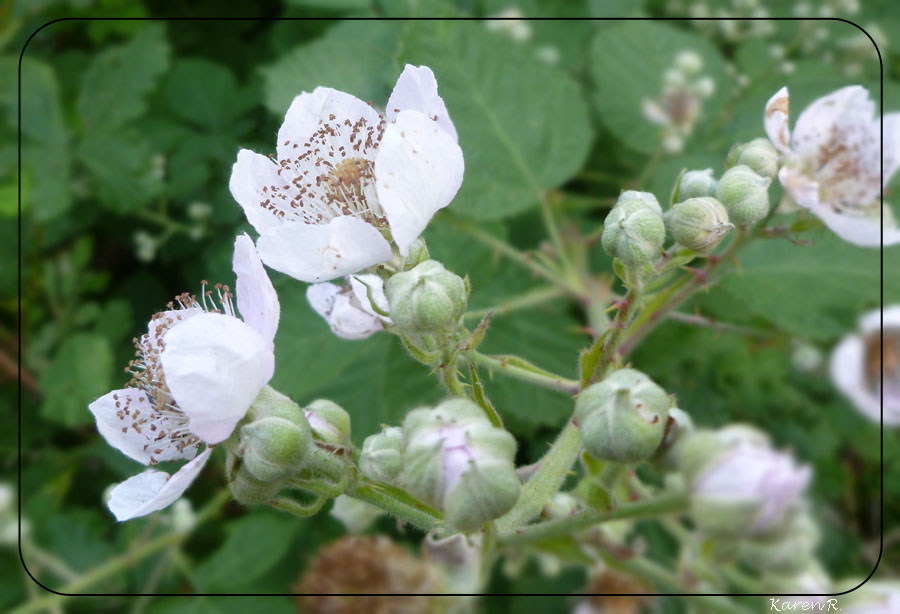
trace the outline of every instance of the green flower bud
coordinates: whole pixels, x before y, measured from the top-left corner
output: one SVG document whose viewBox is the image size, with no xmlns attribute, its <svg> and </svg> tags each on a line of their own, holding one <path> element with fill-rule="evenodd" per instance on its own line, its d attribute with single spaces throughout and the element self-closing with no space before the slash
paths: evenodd
<svg viewBox="0 0 900 614">
<path fill-rule="evenodd" d="M 396 427 L 385 427 L 382 432 L 368 437 L 364 440 L 359 462 L 359 467 L 362 474 L 372 480 L 390 482 L 397 476 L 403 464 L 403 454 L 404 442 L 403 429 Z"/>
<path fill-rule="evenodd" d="M 766 138 L 758 138 L 745 144 L 737 145 L 729 152 L 727 166 L 745 165 L 761 176 L 774 180 L 779 170 L 779 157 L 778 152 L 772 143 Z"/>
<path fill-rule="evenodd" d="M 575 414 L 581 433 L 583 445 L 589 453 L 601 460 L 635 463 L 650 458 L 662 442 L 671 402 L 667 393 L 644 374 L 634 369 L 624 368 L 614 372 L 601 382 L 594 384 L 581 393 L 576 403 Z"/>
<path fill-rule="evenodd" d="M 446 521 L 459 530 L 470 531 L 503 514 L 513 506 L 518 498 L 521 486 L 513 464 L 516 447 L 515 439 L 508 433 L 493 426 L 478 405 L 466 399 L 454 399 L 443 402 L 433 409 L 424 408 L 411 411 L 403 423 L 405 443 L 404 462 L 399 481 L 411 494 L 444 511 Z"/>
<path fill-rule="evenodd" d="M 665 226 L 663 222 L 661 208 L 653 194 L 631 191 L 627 191 L 621 195 L 617 203 L 606 217 L 600 242 L 607 253 L 618 258 L 628 267 L 638 267 L 647 265 L 660 256 L 665 237 Z"/>
<path fill-rule="evenodd" d="M 708 253 L 714 249 L 734 226 L 729 222 L 728 213 L 723 205 L 713 197 L 695 197 L 675 204 L 665 217 L 666 224 L 674 239 L 680 244 L 699 253 Z"/>
<path fill-rule="evenodd" d="M 305 411 L 305 416 L 314 435 L 323 442 L 339 445 L 348 445 L 350 441 L 351 420 L 349 414 L 337 404 L 329 400 L 319 399 L 306 406 Z"/>
<path fill-rule="evenodd" d="M 542 517 L 550 520 L 564 518 L 571 516 L 577 513 L 578 509 L 578 501 L 573 495 L 563 492 L 557 492 L 548 504 L 544 506 L 542 513 Z"/>
<path fill-rule="evenodd" d="M 704 170 L 695 170 L 689 171 L 683 174 L 679 182 L 676 198 L 676 202 L 680 202 L 691 198 L 708 197 L 715 196 L 717 185 L 717 181 L 713 175 L 713 169 L 706 169 Z"/>
<path fill-rule="evenodd" d="M 818 526 L 809 513 L 795 514 L 782 533 L 770 539 L 741 540 L 738 550 L 738 556 L 749 565 L 760 572 L 772 571 L 777 573 L 796 574 L 802 571 L 815 560 L 815 551 L 819 543 L 821 534 Z"/>
<path fill-rule="evenodd" d="M 759 175 L 746 165 L 738 165 L 725 172 L 719 181 L 716 197 L 726 207 L 731 222 L 739 226 L 751 226 L 764 218 L 769 212 L 769 204 L 768 188 L 772 180 Z"/>
<path fill-rule="evenodd" d="M 264 482 L 273 482 L 282 480 L 299 470 L 305 462 L 312 446 L 312 436 L 309 425 L 305 421 L 298 423 L 274 416 L 261 418 L 243 426 L 240 432 L 242 447 L 242 465 L 257 479 Z"/>
<path fill-rule="evenodd" d="M 233 499 L 242 504 L 249 505 L 264 503 L 273 498 L 281 487 L 281 482 L 262 481 L 256 478 L 245 465 L 240 464 L 229 482 L 229 489 Z"/>
<path fill-rule="evenodd" d="M 438 261 L 428 260 L 419 264 L 409 271 L 395 274 L 386 282 L 384 290 L 390 306 L 390 315 L 394 325 L 401 329 L 419 333 L 433 333 L 455 327 L 465 310 L 468 292 L 464 280 L 446 269 Z"/>
</svg>

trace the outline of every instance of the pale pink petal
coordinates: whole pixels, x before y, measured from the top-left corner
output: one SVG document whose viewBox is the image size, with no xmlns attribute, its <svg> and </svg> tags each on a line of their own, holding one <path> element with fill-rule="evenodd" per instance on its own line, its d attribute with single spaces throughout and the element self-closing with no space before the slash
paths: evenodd
<svg viewBox="0 0 900 614">
<path fill-rule="evenodd" d="M 335 218 L 325 225 L 309 225 L 298 222 L 288 222 L 262 235 L 257 242 L 257 248 L 262 259 L 268 266 L 302 281 L 309 282 L 326 281 L 350 274 L 391 259 L 392 255 L 390 245 L 376 228 L 359 219 L 346 216 Z"/>
<path fill-rule="evenodd" d="M 357 275 L 349 276 L 349 282 L 353 292 L 362 309 L 374 316 L 377 316 L 390 325 L 391 319 L 383 315 L 389 312 L 389 305 L 386 297 L 384 293 L 384 281 L 376 275 L 370 274 L 361 274 Z M 372 300 L 368 299 L 370 294 Z M 376 309 L 373 308 L 373 302 Z"/>
<path fill-rule="evenodd" d="M 766 104 L 764 115 L 764 126 L 767 134 L 772 143 L 783 153 L 790 153 L 789 108 L 789 98 L 788 89 L 784 86 L 770 98 Z"/>
<path fill-rule="evenodd" d="M 281 224 L 281 218 L 289 213 L 282 208 L 279 199 L 275 198 L 272 190 L 273 186 L 279 189 L 289 189 L 288 183 L 278 174 L 279 167 L 267 157 L 249 150 L 243 149 L 238 152 L 237 160 L 233 166 L 229 186 L 232 195 L 242 208 L 249 222 L 259 234 Z"/>
<path fill-rule="evenodd" d="M 208 448 L 193 460 L 187 463 L 171 476 L 165 472 L 154 470 L 147 470 L 115 486 L 112 490 L 108 506 L 119 522 L 146 515 L 165 508 L 177 500 L 192 483 L 206 463 L 213 449 Z"/>
<path fill-rule="evenodd" d="M 349 141 L 351 129 L 343 125 L 345 121 L 355 124 L 362 121 L 365 125 L 363 131 L 374 129 L 379 125 L 381 118 L 375 109 L 361 100 L 347 93 L 325 87 L 318 87 L 311 93 L 304 92 L 295 97 L 287 112 L 277 137 L 277 150 L 279 161 L 291 160 L 307 148 L 303 145 L 310 142 L 310 138 L 326 124 L 335 134 L 329 134 L 327 139 L 337 150 L 341 145 L 349 152 L 354 144 Z"/>
<path fill-rule="evenodd" d="M 379 201 L 390 225 L 393 238 L 402 255 L 407 256 L 409 247 L 422 232 L 436 211 L 449 204 L 456 194 L 462 182 L 464 169 L 463 154 L 456 141 L 423 114 L 416 111 L 403 111 L 397 115 L 395 122 L 386 127 L 375 163 L 376 188 Z"/>
<path fill-rule="evenodd" d="M 379 318 L 361 309 L 349 292 L 336 295 L 333 309 L 327 319 L 334 333 L 341 338 L 351 340 L 365 339 L 383 329 L 383 324 Z"/>
<path fill-rule="evenodd" d="M 272 377 L 274 370 L 274 356 L 270 342 L 238 318 L 218 313 L 208 313 L 194 317 L 166 334 L 166 347 L 160 357 L 167 384 L 176 403 L 188 418 L 190 431 L 208 443 L 217 443 L 227 438 L 262 389 Z"/>
<path fill-rule="evenodd" d="M 442 98 L 438 94 L 438 87 L 433 73 L 429 67 L 425 66 L 417 67 L 407 64 L 397 81 L 386 107 L 385 117 L 389 122 L 394 121 L 398 113 L 408 110 L 414 110 L 422 113 L 433 120 L 456 141 L 457 133 Z"/>
<path fill-rule="evenodd" d="M 808 209 L 828 226 L 833 232 L 846 241 L 864 247 L 879 247 L 882 243 L 882 229 L 878 221 L 844 212 L 840 212 L 820 199 L 820 188 L 819 184 L 792 168 L 785 166 L 779 172 L 779 180 L 792 199 L 799 205 Z M 883 242 L 885 246 L 900 243 L 900 229 L 886 226 L 883 230 Z"/>
<path fill-rule="evenodd" d="M 161 435 L 171 432 L 173 426 L 168 423 L 164 417 L 155 412 L 145 391 L 134 388 L 127 388 L 110 392 L 91 403 L 89 408 L 96 420 L 98 430 L 109 444 L 131 458 L 145 465 L 155 462 L 179 459 L 190 459 L 195 456 L 199 445 L 188 446 L 180 450 Z"/>
<path fill-rule="evenodd" d="M 858 86 L 847 86 L 814 101 L 800 115 L 794 128 L 792 139 L 793 151 L 799 156 L 812 160 L 817 160 L 823 148 L 837 139 L 843 141 L 842 134 L 849 129 L 855 130 L 872 123 L 875 111 L 874 106 L 865 88 Z"/>
<path fill-rule="evenodd" d="M 236 237 L 233 258 L 233 269 L 236 276 L 236 299 L 238 308 L 243 320 L 253 328 L 265 339 L 273 342 L 280 317 L 280 307 L 277 295 L 260 259 L 253 242 L 246 233 Z"/>
</svg>

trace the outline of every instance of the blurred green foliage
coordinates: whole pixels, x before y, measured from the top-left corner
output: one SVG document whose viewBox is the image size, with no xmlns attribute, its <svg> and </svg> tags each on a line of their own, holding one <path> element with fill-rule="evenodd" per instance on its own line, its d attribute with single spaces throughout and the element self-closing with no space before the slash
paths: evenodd
<svg viewBox="0 0 900 614">
<path fill-rule="evenodd" d="M 858 46 L 860 31 L 845 22 L 775 22 L 769 35 L 733 40 L 706 22 L 527 22 L 527 41 L 480 22 L 370 21 L 91 21 L 85 17 L 193 16 L 226 10 L 211 2 L 176 9 L 158 1 L 14 1 L 0 30 L 0 260 L 0 346 L 3 374 L 0 462 L 10 481 L 17 462 L 15 362 L 22 367 L 22 505 L 36 541 L 76 571 L 90 569 L 167 529 L 167 513 L 117 526 L 101 501 L 104 487 L 135 471 L 136 466 L 103 443 L 93 427 L 86 403 L 127 380 L 122 371 L 149 316 L 178 292 L 198 290 L 200 279 L 229 282 L 232 236 L 249 229 L 226 186 L 239 147 L 268 153 L 284 112 L 295 94 L 325 84 L 383 105 L 404 62 L 432 67 L 466 154 L 466 179 L 455 201 L 425 233 L 433 257 L 472 279 L 471 309 L 488 308 L 543 284 L 468 236 L 471 222 L 523 249 L 538 249 L 545 236 L 536 207 L 542 194 L 552 189 L 568 225 L 588 234 L 599 226 L 617 192 L 636 183 L 659 146 L 658 128 L 642 116 L 642 101 L 660 93 L 662 74 L 679 50 L 697 50 L 716 86 L 683 153 L 662 158 L 645 181 L 663 203 L 681 167 L 720 168 L 730 144 L 762 135 L 763 102 L 780 86 L 790 86 L 793 110 L 842 85 L 860 82 L 878 94 L 879 67 L 872 50 Z M 741 253 L 741 271 L 691 303 L 703 315 L 769 331 L 764 340 L 666 322 L 635 353 L 633 362 L 670 391 L 701 425 L 718 425 L 737 420 L 757 423 L 814 467 L 816 515 L 826 527 L 822 556 L 834 575 L 867 575 L 878 552 L 879 429 L 857 414 L 829 384 L 823 366 L 801 373 L 790 360 L 797 344 L 810 344 L 825 354 L 879 299 L 879 254 L 840 242 L 825 231 L 815 231 L 807 248 L 779 239 L 755 243 Z M 303 403 L 324 395 L 352 413 L 354 442 L 442 395 L 434 380 L 386 334 L 360 342 L 339 341 L 306 304 L 303 284 L 274 274 L 282 308 L 274 386 Z M 304 522 L 266 511 L 229 505 L 223 515 L 199 528 L 181 551 L 146 560 L 93 591 L 286 592 L 319 546 L 339 536 L 342 529 L 326 513 Z M 579 306 L 560 299 L 543 306 L 495 317 L 483 350 L 517 354 L 553 371 L 574 375 L 578 350 L 588 342 Z M 245 17 L 492 16 L 511 5 L 504 0 L 342 1 L 293 0 L 241 6 Z M 485 385 L 520 444 L 520 462 L 537 459 L 572 409 L 565 396 L 497 379 Z M 889 1 L 868 3 L 851 20 L 884 32 L 885 108 L 900 109 L 900 9 Z M 521 0 L 519 10 L 528 16 L 674 16 L 679 12 L 660 0 L 606 2 Z M 518 579 L 496 574 L 490 589 L 499 592 L 572 592 L 584 586 L 580 571 L 546 578 L 531 564 Z M 885 532 L 900 530 L 900 455 L 896 431 L 885 433 Z M 205 598 L 190 601 L 153 599 L 141 606 L 147 612 L 227 613 L 256 607 L 247 601 Z M 22 601 L 30 591 L 9 549 L 0 558 L 0 609 Z M 27 41 L 21 68 L 21 295 L 16 288 L 17 105 L 16 68 Z M 198 509 L 225 483 L 220 471 L 207 470 L 188 494 Z M 900 250 L 884 251 L 884 303 L 900 302 L 896 271 Z M 125 600 L 71 601 L 71 611 L 119 611 Z M 486 603 L 491 612 L 519 611 L 524 603 L 512 597 Z M 259 600 L 266 611 L 292 611 L 289 598 Z M 41 567 L 40 580 L 59 590 L 66 578 Z M 645 535 L 652 548 L 666 547 L 652 522 Z M 788 4 L 770 0 L 770 15 L 791 14 Z M 605 254 L 590 255 L 598 271 L 611 271 Z M 825 29 L 818 46 L 808 50 L 805 42 L 817 28 Z M 881 562 L 888 570 L 900 567 L 896 549 Z M 681 603 L 669 599 L 658 611 L 683 611 Z M 400 536 L 390 522 L 377 527 Z"/>
</svg>

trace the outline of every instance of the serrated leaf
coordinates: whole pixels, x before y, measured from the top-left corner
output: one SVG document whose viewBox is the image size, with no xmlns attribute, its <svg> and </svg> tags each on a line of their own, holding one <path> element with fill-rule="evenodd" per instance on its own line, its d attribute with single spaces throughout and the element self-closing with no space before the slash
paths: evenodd
<svg viewBox="0 0 900 614">
<path fill-rule="evenodd" d="M 207 128 L 225 128 L 229 121 L 244 110 L 245 104 L 238 100 L 238 93 L 236 80 L 230 70 L 221 64 L 201 59 L 185 59 L 177 62 L 168 77 L 165 84 L 166 99 L 170 108 L 181 118 Z"/>
<path fill-rule="evenodd" d="M 197 567 L 195 577 L 200 590 L 211 592 L 234 592 L 241 587 L 250 586 L 280 561 L 289 552 L 294 536 L 303 525 L 290 515 L 265 510 L 254 512 L 227 525 L 228 535 L 223 544 Z"/>
<path fill-rule="evenodd" d="M 78 333 L 65 340 L 41 378 L 41 387 L 45 395 L 40 412 L 45 419 L 70 427 L 93 422 L 93 418 L 87 407 L 89 403 L 106 393 L 110 390 L 113 366 L 113 356 L 107 340 L 99 335 L 86 333 Z"/>
<path fill-rule="evenodd" d="M 153 198 L 159 194 L 162 188 L 161 178 L 154 172 L 153 155 L 148 147 L 135 136 L 129 137 L 98 132 L 90 135 L 83 140 L 76 151 L 77 158 L 87 167 L 94 182 L 97 195 L 105 207 L 120 213 L 134 212 L 142 208 Z"/>
<path fill-rule="evenodd" d="M 463 185 L 451 206 L 454 213 L 482 219 L 495 219 L 509 216 L 539 204 L 543 192 L 562 184 L 582 167 L 592 140 L 592 132 L 582 94 L 575 82 L 560 68 L 537 62 L 525 47 L 488 32 L 480 23 L 416 22 L 411 27 L 400 55 L 401 62 L 432 67 L 437 79 L 438 86 L 459 135 L 459 142 L 465 157 L 466 169 Z"/>
<path fill-rule="evenodd" d="M 145 98 L 155 86 L 160 75 L 167 69 L 169 61 L 169 47 L 165 37 L 165 30 L 161 24 L 151 23 L 142 28 L 125 44 L 109 48 L 98 55 L 91 63 L 83 77 L 78 103 L 79 113 L 88 132 L 104 127 L 108 129 L 122 124 L 143 114 L 146 108 Z"/>
<path fill-rule="evenodd" d="M 625 21 L 608 28 L 598 29 L 591 48 L 591 73 L 596 86 L 594 103 L 600 120 L 626 147 L 649 154 L 660 146 L 661 127 L 645 117 L 643 110 L 644 100 L 657 100 L 662 93 L 664 72 L 671 67 L 679 52 L 691 50 L 699 54 L 703 61 L 702 74 L 711 77 L 715 83 L 715 93 L 703 102 L 698 127 L 705 118 L 714 118 L 726 99 L 730 84 L 724 61 L 715 47 L 698 36 L 668 24 L 643 21 Z"/>
</svg>

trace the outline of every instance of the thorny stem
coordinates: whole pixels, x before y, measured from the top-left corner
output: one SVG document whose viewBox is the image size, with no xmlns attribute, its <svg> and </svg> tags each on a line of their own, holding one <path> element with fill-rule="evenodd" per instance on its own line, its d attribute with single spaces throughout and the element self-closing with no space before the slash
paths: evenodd
<svg viewBox="0 0 900 614">
<path fill-rule="evenodd" d="M 724 252 L 709 258 L 709 263 L 699 271 L 688 271 L 668 289 L 655 298 L 652 304 L 640 314 L 630 326 L 624 340 L 618 350 L 620 356 L 624 357 L 661 321 L 697 291 L 700 287 L 706 287 L 719 280 L 712 275 L 722 264 L 729 261 L 734 255 L 747 241 L 749 236 L 745 231 L 741 231 Z"/>
<path fill-rule="evenodd" d="M 579 391 L 580 385 L 577 381 L 553 374 L 548 372 L 542 373 L 530 370 L 511 364 L 506 360 L 487 355 L 474 351 L 469 354 L 471 360 L 477 364 L 498 372 L 515 379 L 553 390 L 573 395 Z"/>
<path fill-rule="evenodd" d="M 31 601 L 12 611 L 12 614 L 28 614 L 53 607 L 68 596 L 79 594 L 97 583 L 130 567 L 151 555 L 167 547 L 179 544 L 190 536 L 190 531 L 166 533 L 124 554 L 109 560 L 105 563 L 86 572 L 76 579 L 68 583 L 56 594 L 51 595 Z M 199 526 L 216 514 L 224 503 L 231 497 L 227 490 L 222 490 L 197 513 L 195 526 Z"/>
<path fill-rule="evenodd" d="M 626 328 L 629 324 L 634 312 L 635 308 L 641 297 L 640 285 L 635 284 L 627 293 L 622 302 L 618 303 L 618 311 L 609 328 L 609 332 L 603 343 L 603 348 L 592 381 L 602 378 L 606 373 L 615 360 L 620 341 Z"/>
</svg>

